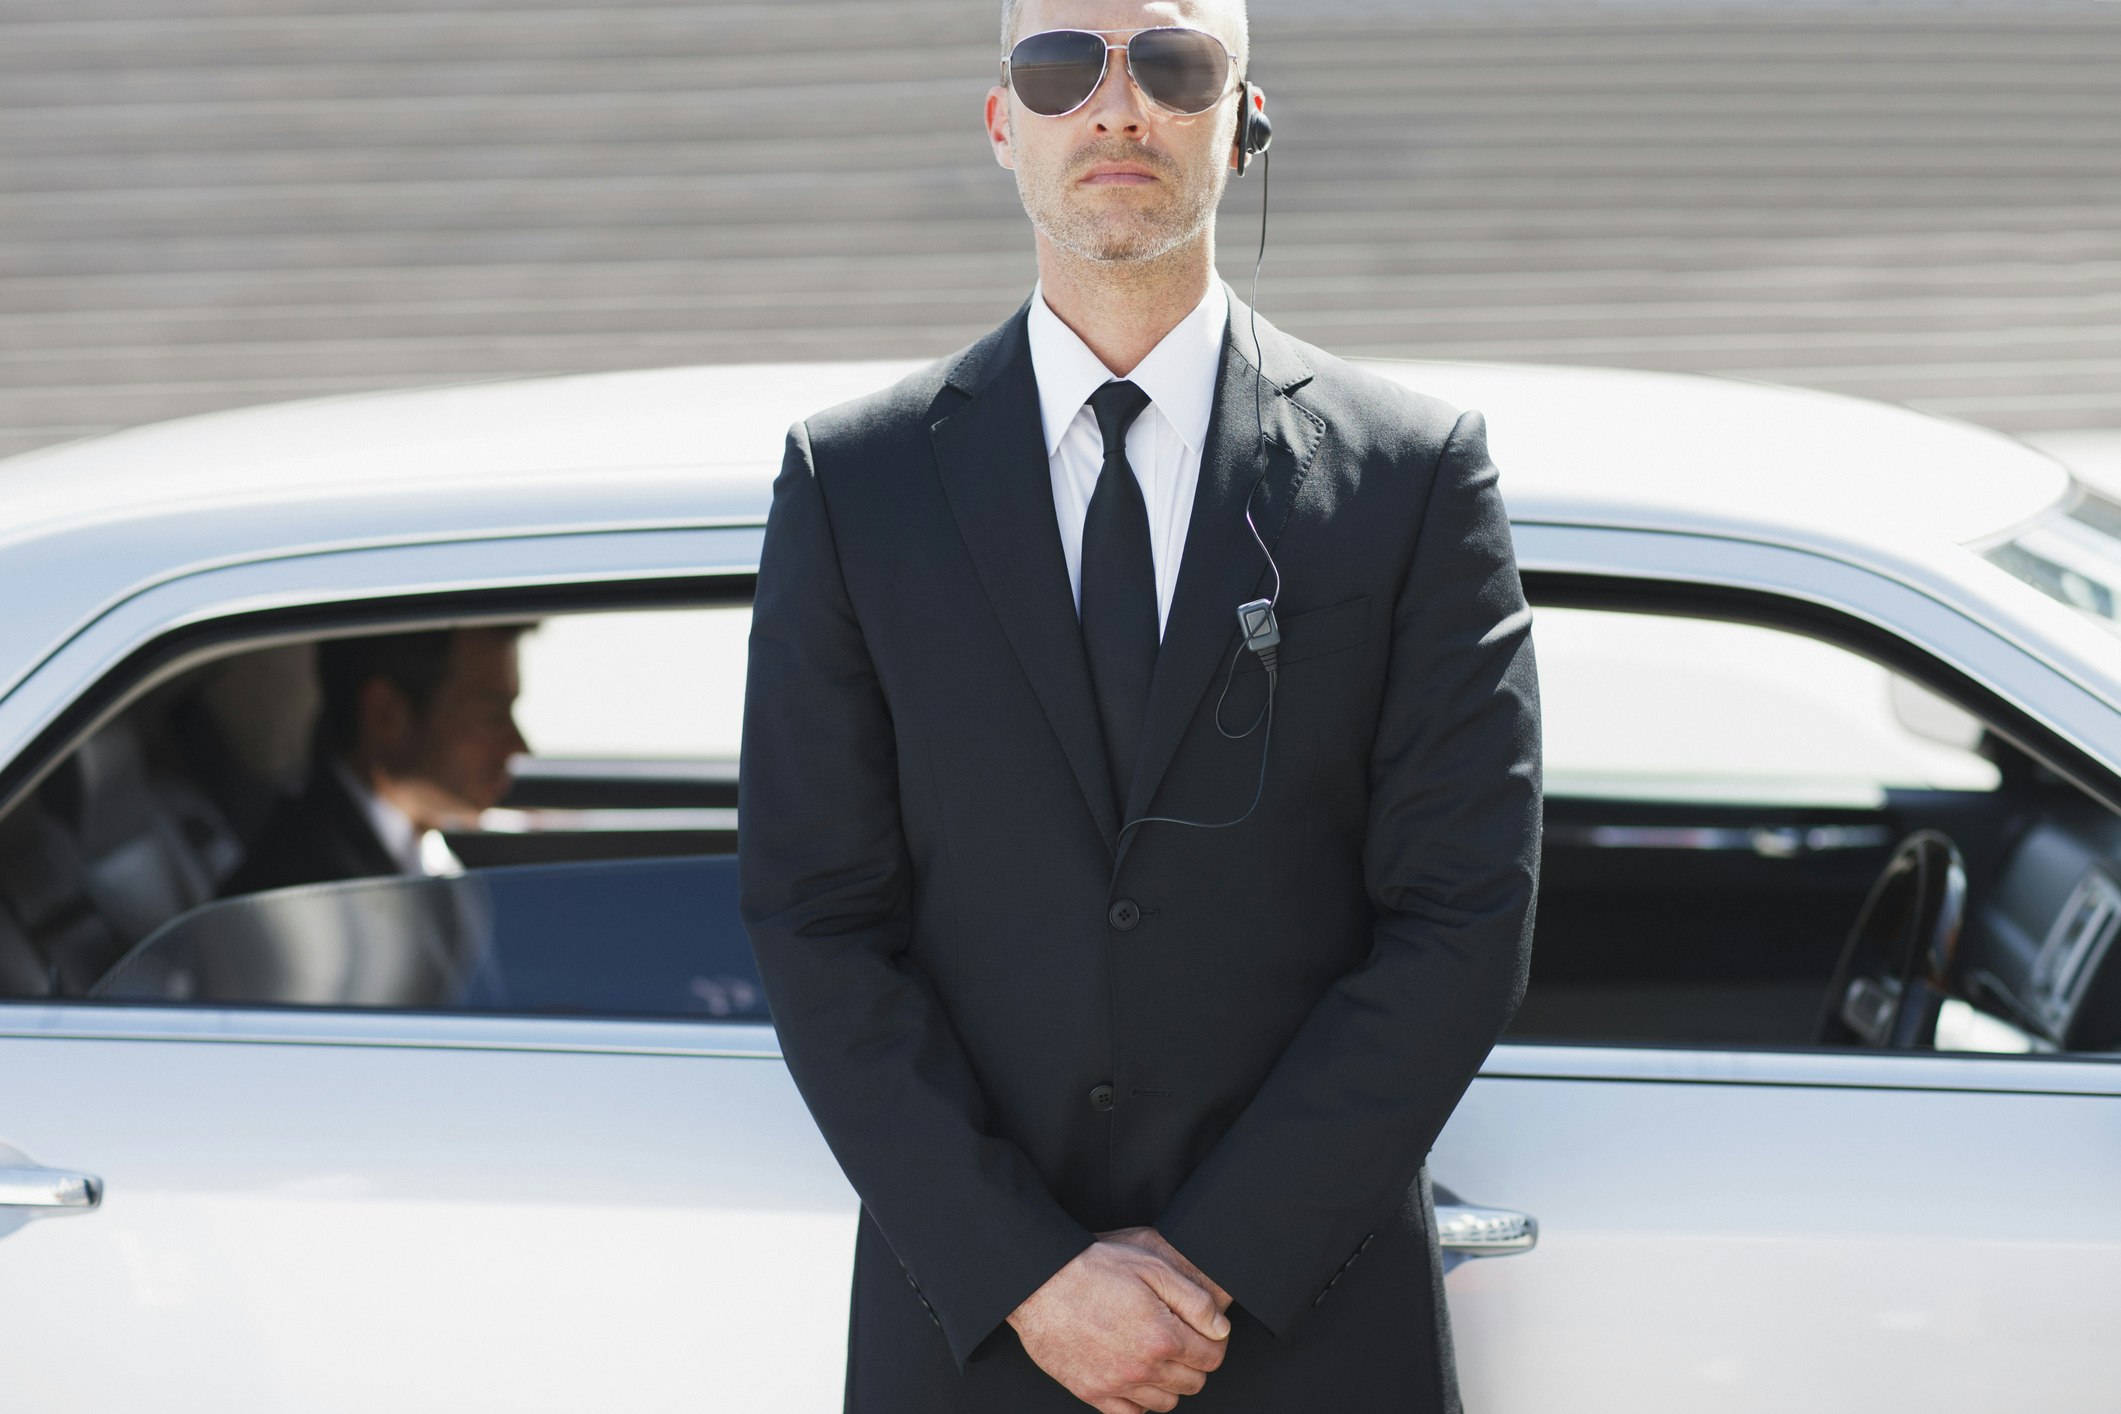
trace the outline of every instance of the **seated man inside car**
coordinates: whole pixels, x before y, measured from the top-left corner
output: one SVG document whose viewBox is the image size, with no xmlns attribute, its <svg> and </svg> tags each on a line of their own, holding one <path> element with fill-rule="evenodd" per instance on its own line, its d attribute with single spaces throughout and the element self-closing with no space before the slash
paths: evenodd
<svg viewBox="0 0 2121 1414">
<path fill-rule="evenodd" d="M 519 688 L 517 643 L 522 625 L 424 631 L 320 642 L 317 650 L 322 706 L 308 774 L 298 793 L 279 802 L 264 820 L 239 868 L 220 887 L 222 897 L 302 884 L 377 875 L 455 873 L 461 868 L 439 831 L 473 826 L 482 811 L 496 804 L 510 787 L 510 758 L 529 749 L 512 716 Z"/>
</svg>

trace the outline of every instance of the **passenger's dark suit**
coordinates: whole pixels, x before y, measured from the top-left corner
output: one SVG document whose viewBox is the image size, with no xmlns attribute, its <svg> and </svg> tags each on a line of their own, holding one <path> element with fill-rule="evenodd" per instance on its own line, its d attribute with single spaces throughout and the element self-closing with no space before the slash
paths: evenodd
<svg viewBox="0 0 2121 1414">
<path fill-rule="evenodd" d="M 321 751 L 314 754 L 300 792 L 277 801 L 254 836 L 239 867 L 218 889 L 219 896 L 228 897 L 288 886 L 400 873 L 401 867 L 384 847 L 359 803 L 350 795 L 330 765 L 330 758 Z"/>
<path fill-rule="evenodd" d="M 1187 1411 L 1444 1411 L 1458 1406 L 1425 1156 L 1522 996 L 1528 972 L 1541 805 L 1540 730 L 1530 623 L 1481 417 L 1378 379 L 1260 323 L 1269 468 L 1254 514 L 1282 569 L 1280 680 L 1263 800 L 1235 829 L 1141 825 L 1119 851 L 1098 723 L 1061 547 L 1025 329 L 1027 306 L 964 353 L 792 428 L 765 539 L 752 637 L 741 776 L 743 907 L 790 1070 L 862 1201 L 854 1287 L 847 1408 L 881 1414 L 1032 1414 L 1085 1408 L 1034 1365 L 1004 1317 L 1104 1229 L 1151 1223 L 1236 1299 L 1227 1360 Z M 1126 813 L 1229 820 L 1253 798 L 1261 736 L 1227 741 L 1213 720 L 1241 604 L 1273 587 L 1242 511 L 1259 466 L 1248 311 L 1234 297 L 1210 434 Z M 1261 707 L 1265 677 L 1246 654 L 1223 719 L 1241 728 Z"/>
</svg>

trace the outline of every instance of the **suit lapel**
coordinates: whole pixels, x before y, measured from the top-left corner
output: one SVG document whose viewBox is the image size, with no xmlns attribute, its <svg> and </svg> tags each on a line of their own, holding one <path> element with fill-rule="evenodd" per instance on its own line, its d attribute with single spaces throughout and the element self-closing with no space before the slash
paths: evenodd
<svg viewBox="0 0 2121 1414">
<path fill-rule="evenodd" d="M 950 374 L 949 384 L 971 398 L 930 427 L 943 487 L 965 543 L 1015 653 L 1061 745 L 1108 849 L 1116 845 L 1117 828 L 1103 742 L 1058 528 L 1036 384 L 1026 331 L 1029 301 L 1013 317 L 967 352 Z"/>
<path fill-rule="evenodd" d="M 1138 759 L 1123 814 L 1128 821 L 1149 814 L 1154 795 L 1206 690 L 1237 647 L 1237 605 L 1273 592 L 1273 576 L 1245 518 L 1247 495 L 1261 536 L 1270 548 L 1278 541 L 1297 490 L 1317 451 L 1323 425 L 1285 395 L 1309 380 L 1311 372 L 1280 332 L 1261 319 L 1257 326 L 1263 382 L 1260 408 L 1268 443 L 1263 460 L 1254 413 L 1254 364 L 1250 310 L 1231 291 L 1229 326 L 1178 580 L 1157 661 Z"/>
</svg>

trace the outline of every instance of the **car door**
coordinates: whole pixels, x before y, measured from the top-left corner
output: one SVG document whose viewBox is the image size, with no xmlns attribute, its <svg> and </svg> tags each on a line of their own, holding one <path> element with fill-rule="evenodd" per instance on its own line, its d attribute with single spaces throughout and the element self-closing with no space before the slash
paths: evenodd
<svg viewBox="0 0 2121 1414">
<path fill-rule="evenodd" d="M 448 1408 L 816 1411 L 837 1400 L 854 1204 L 761 1026 L 249 1013 L 157 1008 L 7 1008 L 0 1022 L 0 1138 L 14 1172 L 0 1223 L 0 1320 L 5 1327 L 7 1407 L 14 1410 L 305 1411 Z M 24 1206 L 59 1188 L 54 1171 L 94 1176 L 101 1201 L 86 1210 Z"/>
<path fill-rule="evenodd" d="M 1555 748 L 1625 734 L 1583 735 L 1566 715 L 1599 707 L 1571 666 L 1537 530 L 1519 535 L 1534 606 L 1551 767 L 1547 818 L 1574 826 L 1549 845 L 1578 856 L 1546 878 L 1563 894 L 1599 876 L 1614 917 L 1556 909 L 1564 967 L 1541 977 L 1549 916 L 1543 891 L 1527 1005 L 1454 1114 L 1430 1158 L 1436 1181 L 1460 1197 L 1531 1217 L 1539 1239 L 1528 1253 L 1459 1263 L 1446 1280 L 1466 1407 L 1494 1411 L 1864 1411 L 2103 1410 L 2113 1406 L 2111 1335 L 2121 1317 L 2121 1059 L 2113 1054 L 1834 1051 L 1808 1042 L 1831 961 L 1861 901 L 1864 871 L 1902 831 L 1938 822 L 1976 841 L 1997 829 L 1978 777 L 1909 780 L 1881 767 L 1869 793 L 1805 793 L 1818 771 L 1763 759 L 1750 792 L 1699 768 L 1663 773 L 1622 761 L 1595 792 L 1577 790 Z M 1713 711 L 1690 735 L 1749 756 L 1757 726 L 1712 693 L 1688 693 L 1704 664 L 1692 656 L 1661 665 L 1662 711 Z M 2015 700 L 2039 700 L 2041 664 L 1988 643 L 1949 645 L 1911 634 L 1908 645 L 1967 662 L 2016 663 Z M 1743 582 L 1726 546 L 1717 572 L 1696 558 L 1660 601 L 1673 613 L 1709 612 L 1703 581 Z M 1614 578 L 1638 610 L 1657 554 L 1631 543 Z M 1778 827 L 1885 828 L 1887 837 L 1816 835 L 1827 848 L 1790 850 Z M 1652 745 L 1689 735 L 1688 723 L 1671 718 L 1643 734 Z M 1896 593 L 1881 584 L 1865 618 L 1891 623 Z M 1848 703 L 1824 683 L 1822 722 L 1838 723 Z M 1848 905 L 1835 928 L 1814 922 L 1824 900 Z M 1775 593 L 1793 586 L 1763 572 L 1747 588 Z M 1790 619 L 1817 622 L 1817 586 Z M 1801 694 L 1774 707 L 1779 721 L 1806 710 Z M 1625 935 L 1629 896 L 1648 936 Z M 1774 618 L 1770 599 L 1754 600 L 1749 618 Z M 1591 583 L 1578 552 L 1569 584 Z M 1839 724 L 1823 753 L 1849 745 Z"/>
<path fill-rule="evenodd" d="M 27 1411 L 369 1411 L 396 1408 L 812 1411 L 838 1400 L 855 1202 L 788 1078 L 756 999 L 718 976 L 692 977 L 667 1016 L 607 999 L 614 958 L 652 953 L 643 935 L 701 935 L 749 959 L 732 906 L 659 910 L 602 865 L 502 870 L 541 881 L 537 907 L 502 914 L 540 924 L 532 987 L 467 1006 L 289 996 L 268 1003 L 176 988 L 0 1001 L 0 1306 L 6 1408 Z M 743 593 L 756 529 L 489 539 L 292 558 L 187 576 L 127 602 L 61 651 L 0 705 L 0 738 L 18 782 L 28 753 L 119 706 L 139 665 L 176 667 L 225 648 L 359 626 L 542 614 L 626 597 L 633 610 Z M 703 857 L 727 826 L 719 817 L 660 822 Z M 181 914 L 167 930 L 247 905 L 238 899 Z M 297 934 L 305 950 L 347 937 L 345 928 Z M 561 835 L 611 824 L 572 815 Z M 718 564 L 739 573 L 728 591 L 711 578 Z M 181 629 L 183 654 L 156 648 Z M 129 957 L 154 957 L 158 933 Z"/>
<path fill-rule="evenodd" d="M 1514 1045 L 1499 1046 L 1437 1143 L 1431 1168 L 1453 1191 L 1533 1216 L 1540 1228 L 1533 1252 L 1460 1264 L 1446 1280 L 1466 1406 L 1493 1411 L 1861 1411 L 2108 1410 L 2113 1398 L 2110 1334 L 2121 1315 L 2121 1066 L 2105 1061 Z"/>
</svg>

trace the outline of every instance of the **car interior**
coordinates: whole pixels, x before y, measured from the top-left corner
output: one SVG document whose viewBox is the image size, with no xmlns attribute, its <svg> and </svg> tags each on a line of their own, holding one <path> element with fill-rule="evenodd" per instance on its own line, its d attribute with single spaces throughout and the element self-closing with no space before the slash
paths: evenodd
<svg viewBox="0 0 2121 1414">
<path fill-rule="evenodd" d="M 1544 844 L 1530 988 L 1504 1042 L 1702 1047 L 1863 1047 L 2121 1054 L 2121 818 L 2112 806 L 2025 749 L 2026 731 L 1984 700 L 1886 665 L 1864 645 L 1721 606 L 1607 603 L 1559 592 L 1533 596 L 1546 751 Z M 275 801 L 304 771 L 320 706 L 316 642 L 362 626 L 222 651 L 144 689 L 70 748 L 0 814 L 0 999 L 167 1005 L 331 1006 L 765 1020 L 735 904 L 736 740 L 746 608 L 693 606 L 526 616 L 519 713 L 532 753 L 516 759 L 508 794 L 471 829 L 447 832 L 462 875 L 379 877 L 216 899 Z"/>
</svg>

